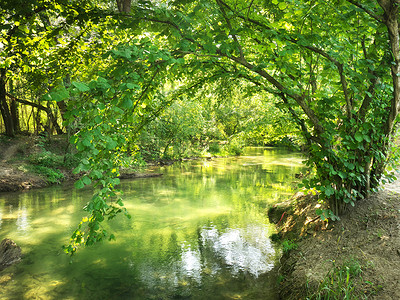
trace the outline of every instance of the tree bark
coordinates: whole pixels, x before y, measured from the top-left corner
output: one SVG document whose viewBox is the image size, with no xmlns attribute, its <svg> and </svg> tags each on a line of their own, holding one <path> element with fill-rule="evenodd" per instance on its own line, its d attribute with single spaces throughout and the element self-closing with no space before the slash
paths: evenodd
<svg viewBox="0 0 400 300">
<path fill-rule="evenodd" d="M 5 78 L 6 70 L 4 69 L 0 69 L 0 111 L 4 122 L 5 130 L 5 134 L 10 137 L 14 137 L 15 135 L 14 126 L 12 116 L 6 98 L 6 82 Z"/>
<path fill-rule="evenodd" d="M 120 13 L 130 13 L 131 9 L 131 0 L 116 0 L 118 9 Z"/>
<path fill-rule="evenodd" d="M 389 36 L 389 46 L 391 50 L 393 60 L 391 66 L 391 72 L 393 83 L 393 96 L 389 116 L 386 123 L 385 133 L 388 137 L 392 133 L 395 120 L 397 116 L 399 111 L 400 101 L 400 46 L 399 29 L 398 18 L 399 10 L 398 5 L 395 0 L 379 0 L 378 3 L 383 8 L 384 12 L 384 22 L 387 28 Z"/>
</svg>

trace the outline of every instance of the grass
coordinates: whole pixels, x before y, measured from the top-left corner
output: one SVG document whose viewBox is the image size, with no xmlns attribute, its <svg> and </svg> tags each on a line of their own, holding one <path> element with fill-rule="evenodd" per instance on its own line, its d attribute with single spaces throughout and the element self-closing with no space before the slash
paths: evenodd
<svg viewBox="0 0 400 300">
<path fill-rule="evenodd" d="M 36 144 L 40 150 L 39 152 L 35 152 L 27 157 L 26 161 L 27 163 L 26 169 L 30 172 L 40 175 L 48 182 L 52 184 L 59 183 L 64 179 L 64 175 L 58 168 L 65 167 L 66 163 L 64 155 L 60 153 L 56 153 L 56 149 L 51 147 L 54 145 L 49 145 L 44 137 L 39 136 Z M 49 146 L 50 150 L 46 148 Z"/>
<path fill-rule="evenodd" d="M 332 262 L 332 267 L 318 287 L 316 291 L 312 291 L 310 287 L 307 285 L 308 295 L 306 299 L 311 300 L 340 300 L 367 299 L 368 295 L 372 295 L 379 291 L 382 287 L 378 286 L 371 282 L 363 280 L 362 275 L 363 270 L 361 265 L 356 259 L 350 259 L 345 261 L 342 265 L 337 266 L 335 262 Z M 364 288 L 360 289 L 357 285 L 361 283 Z"/>
<path fill-rule="evenodd" d="M 282 245 L 282 249 L 283 253 L 287 253 L 292 250 L 294 250 L 298 248 L 298 244 L 295 242 L 291 240 L 284 240 L 281 245 Z"/>
<path fill-rule="evenodd" d="M 60 183 L 64 178 L 65 177 L 63 173 L 59 170 L 55 168 L 53 168 L 37 165 L 28 165 L 27 167 L 28 171 L 35 173 L 39 175 L 40 175 L 46 179 L 46 181 L 52 184 L 56 183 Z"/>
</svg>

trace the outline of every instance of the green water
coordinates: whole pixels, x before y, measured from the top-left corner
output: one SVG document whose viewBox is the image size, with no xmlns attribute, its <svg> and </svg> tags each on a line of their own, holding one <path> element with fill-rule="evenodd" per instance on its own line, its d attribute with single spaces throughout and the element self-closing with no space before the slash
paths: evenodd
<svg viewBox="0 0 400 300">
<path fill-rule="evenodd" d="M 81 209 L 90 197 L 90 190 L 76 191 L 69 186 L 56 187 L 20 193 L 0 194 L 0 239 L 7 237 L 13 239 L 22 249 L 24 256 L 22 262 L 0 272 L 0 299 L 277 299 L 275 265 L 279 255 L 268 237 L 275 231 L 266 215 L 266 206 L 285 199 L 294 192 L 289 188 L 295 180 L 294 174 L 302 170 L 301 155 L 284 150 L 251 148 L 241 157 L 191 161 L 151 170 L 163 173 L 162 177 L 122 181 L 121 188 L 124 192 L 125 204 L 132 216 L 131 221 L 122 216 L 105 225 L 118 236 L 116 241 L 106 242 L 80 251 L 71 259 L 62 252 L 61 248 L 84 213 Z"/>
</svg>

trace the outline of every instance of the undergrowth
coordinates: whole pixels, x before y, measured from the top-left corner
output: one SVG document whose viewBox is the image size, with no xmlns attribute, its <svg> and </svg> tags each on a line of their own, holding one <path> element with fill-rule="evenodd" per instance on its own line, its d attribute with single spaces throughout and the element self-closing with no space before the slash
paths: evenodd
<svg viewBox="0 0 400 300">
<path fill-rule="evenodd" d="M 59 183 L 64 179 L 64 175 L 59 168 L 65 166 L 65 162 L 64 155 L 57 154 L 53 152 L 46 149 L 46 138 L 40 135 L 36 144 L 40 151 L 32 154 L 28 157 L 27 162 L 30 164 L 26 167 L 28 171 L 35 173 L 44 177 L 46 181 L 52 184 Z"/>
<path fill-rule="evenodd" d="M 374 294 L 381 289 L 381 286 L 377 286 L 369 281 L 363 280 L 362 275 L 363 270 L 361 265 L 356 259 L 350 259 L 345 261 L 342 265 L 337 266 L 334 260 L 332 263 L 332 267 L 319 285 L 316 291 L 313 291 L 307 283 L 307 300 L 331 300 L 339 300 L 368 299 L 369 296 Z"/>
<path fill-rule="evenodd" d="M 45 177 L 46 181 L 53 184 L 56 183 L 60 183 L 64 178 L 65 177 L 63 173 L 58 169 L 44 166 L 36 165 L 29 165 L 27 168 L 29 171 Z"/>
<path fill-rule="evenodd" d="M 298 245 L 295 241 L 291 240 L 284 240 L 281 245 L 282 245 L 282 249 L 283 253 L 288 253 L 289 251 L 294 250 L 298 248 Z"/>
</svg>

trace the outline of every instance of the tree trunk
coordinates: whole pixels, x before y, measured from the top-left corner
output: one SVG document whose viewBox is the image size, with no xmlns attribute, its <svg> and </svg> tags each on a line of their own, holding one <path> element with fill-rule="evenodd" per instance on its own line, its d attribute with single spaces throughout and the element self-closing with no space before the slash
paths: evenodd
<svg viewBox="0 0 400 300">
<path fill-rule="evenodd" d="M 394 124 L 399 111 L 400 105 L 400 76 L 399 78 L 400 70 L 400 46 L 399 29 L 398 18 L 399 10 L 398 5 L 395 0 L 388 1 L 380 0 L 379 3 L 385 12 L 384 17 L 384 21 L 386 25 L 388 31 L 389 39 L 389 46 L 391 50 L 393 61 L 391 65 L 391 73 L 393 81 L 393 96 L 392 100 L 390 113 L 386 123 L 386 135 L 388 136 L 392 133 Z"/>
<path fill-rule="evenodd" d="M 130 13 L 131 9 L 131 0 L 116 0 L 118 9 L 120 13 Z"/>
<path fill-rule="evenodd" d="M 20 131 L 19 111 L 19 106 L 17 102 L 13 101 L 11 101 L 10 106 L 10 111 L 13 123 L 15 133 L 19 133 Z M 9 88 L 10 93 L 13 93 L 13 84 L 11 80 L 10 79 Z"/>
<path fill-rule="evenodd" d="M 12 117 L 6 98 L 6 83 L 5 76 L 6 70 L 4 69 L 0 69 L 0 111 L 4 122 L 5 130 L 5 134 L 10 137 L 14 137 L 15 135 L 14 126 Z"/>
</svg>

